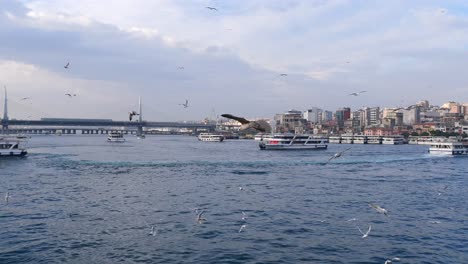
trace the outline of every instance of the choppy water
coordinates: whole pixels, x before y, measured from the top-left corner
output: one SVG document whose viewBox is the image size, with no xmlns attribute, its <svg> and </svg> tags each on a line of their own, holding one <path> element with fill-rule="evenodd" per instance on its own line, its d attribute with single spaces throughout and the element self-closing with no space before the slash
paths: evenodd
<svg viewBox="0 0 468 264">
<path fill-rule="evenodd" d="M 141 140 L 129 136 L 124 144 L 107 143 L 102 136 L 33 137 L 30 142 L 30 154 L 26 159 L 0 159 L 0 263 L 310 263 L 384 263 L 386 259 L 398 257 L 401 263 L 468 263 L 468 157 L 431 157 L 424 146 L 355 145 L 339 159 L 327 163 L 328 157 L 350 145 L 330 145 L 327 151 L 260 151 L 254 141 L 229 141 L 221 143 L 198 142 L 193 136 L 156 136 Z M 371 201 L 389 210 L 389 217 L 378 213 L 367 205 Z M 201 208 L 207 221 L 202 224 L 197 223 L 194 208 Z M 373 227 L 368 237 L 363 239 L 356 225 L 366 231 L 369 224 Z M 3 198 L 7 190 L 11 194 L 8 205 Z M 152 225 L 157 232 L 155 236 L 148 236 Z M 247 225 L 243 232 L 238 232 L 241 225 Z M 246 213 L 248 219 L 242 220 L 242 212 Z"/>
</svg>

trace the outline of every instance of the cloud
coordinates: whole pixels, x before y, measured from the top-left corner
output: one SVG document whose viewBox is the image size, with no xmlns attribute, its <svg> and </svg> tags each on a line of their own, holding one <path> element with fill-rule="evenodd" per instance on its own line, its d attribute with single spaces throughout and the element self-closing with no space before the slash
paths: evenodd
<svg viewBox="0 0 468 264">
<path fill-rule="evenodd" d="M 220 10 L 215 13 L 206 9 L 206 2 L 195 1 L 143 0 L 117 0 L 112 2 L 84 0 L 5 0 L 0 3 L 0 35 L 7 36 L 0 44 L 0 59 L 22 65 L 29 65 L 60 78 L 52 78 L 58 83 L 68 84 L 74 79 L 84 91 L 86 85 L 105 85 L 116 91 L 108 95 L 121 104 L 126 104 L 119 96 L 143 96 L 151 102 L 147 116 L 154 120 L 200 119 L 210 114 L 212 108 L 250 116 L 270 116 L 290 108 L 304 108 L 317 105 L 327 109 L 334 109 L 344 106 L 359 107 L 363 105 L 396 105 L 403 95 L 408 100 L 419 100 L 421 95 L 436 103 L 440 97 L 440 87 L 461 89 L 465 87 L 463 59 L 467 55 L 468 39 L 468 16 L 462 3 L 450 3 L 431 1 L 392 1 L 375 3 L 340 0 L 324 1 L 265 1 L 217 1 L 212 3 Z M 356 90 L 367 90 L 366 96 L 351 99 L 345 95 Z M 193 103 L 190 109 L 182 111 L 176 105 L 187 98 Z M 63 73 L 63 64 L 67 61 L 73 62 L 70 71 Z M 274 78 L 283 71 L 289 76 L 279 81 Z M 467 96 L 443 92 L 449 96 Z"/>
</svg>

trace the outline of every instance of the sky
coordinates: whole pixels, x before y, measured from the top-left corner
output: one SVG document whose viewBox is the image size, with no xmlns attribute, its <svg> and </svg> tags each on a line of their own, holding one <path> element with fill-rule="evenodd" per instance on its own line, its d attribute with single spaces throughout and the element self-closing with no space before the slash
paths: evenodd
<svg viewBox="0 0 468 264">
<path fill-rule="evenodd" d="M 291 109 L 304 110 L 315 106 L 332 112 L 345 106 L 355 110 L 365 106 L 398 107 L 426 100 L 435 105 L 440 105 L 448 101 L 468 102 L 467 56 L 468 52 L 468 1 L 396 0 L 392 1 L 308 0 L 77 0 L 0 0 L 0 86 L 7 86 L 10 118 L 33 119 L 44 117 L 127 119 L 129 111 L 138 109 L 138 97 L 142 98 L 144 119 L 154 121 L 199 120 L 229 113 L 249 118 L 268 118 Z M 348 95 L 358 91 L 368 91 L 357 96 Z M 74 92 L 77 96 L 69 98 L 66 94 Z M 181 106 L 188 99 L 189 108 Z M 214 6 L 218 11 L 205 8 Z M 63 68 L 70 61 L 69 69 Z"/>
</svg>

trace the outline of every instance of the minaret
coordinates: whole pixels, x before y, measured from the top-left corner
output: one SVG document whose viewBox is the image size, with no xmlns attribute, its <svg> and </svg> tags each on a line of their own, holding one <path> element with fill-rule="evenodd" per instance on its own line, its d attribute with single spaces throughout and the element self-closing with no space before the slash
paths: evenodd
<svg viewBox="0 0 468 264">
<path fill-rule="evenodd" d="M 142 108 L 141 101 L 141 97 L 139 97 L 139 121 L 141 124 L 142 120 Z"/>
<path fill-rule="evenodd" d="M 4 113 L 2 121 L 2 126 L 3 130 L 7 130 L 8 128 L 8 119 L 9 121 L 8 114 L 7 96 L 7 90 L 5 85 L 4 90 Z"/>
<path fill-rule="evenodd" d="M 139 97 L 139 119 L 138 121 L 139 123 L 137 127 L 137 135 L 139 138 L 143 138 L 145 137 L 143 133 L 142 118 L 142 110 L 141 97 Z"/>
</svg>

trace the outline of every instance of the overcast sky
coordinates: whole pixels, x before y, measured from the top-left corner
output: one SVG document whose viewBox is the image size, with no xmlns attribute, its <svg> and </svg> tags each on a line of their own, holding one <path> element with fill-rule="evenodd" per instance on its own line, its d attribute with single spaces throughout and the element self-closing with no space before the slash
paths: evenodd
<svg viewBox="0 0 468 264">
<path fill-rule="evenodd" d="M 10 102 L 10 118 L 30 118 L 50 117 L 126 119 L 128 111 L 137 110 L 138 96 L 142 96 L 144 119 L 158 121 L 196 120 L 224 113 L 231 113 L 249 118 L 266 117 L 292 109 L 304 110 L 313 106 L 333 111 L 342 107 L 360 108 L 364 106 L 390 107 L 408 105 L 425 98 L 437 106 L 448 101 L 468 102 L 468 1 L 395 0 L 389 1 L 304 0 L 76 0 L 0 0 L 0 84 L 7 86 Z M 367 91 L 356 98 L 347 94 L 362 90 Z M 190 102 L 187 109 L 180 106 L 187 98 Z M 76 93 L 77 97 L 69 98 L 64 93 Z M 209 10 L 206 6 L 215 7 L 219 11 Z M 62 67 L 70 61 L 69 69 Z"/>
</svg>

